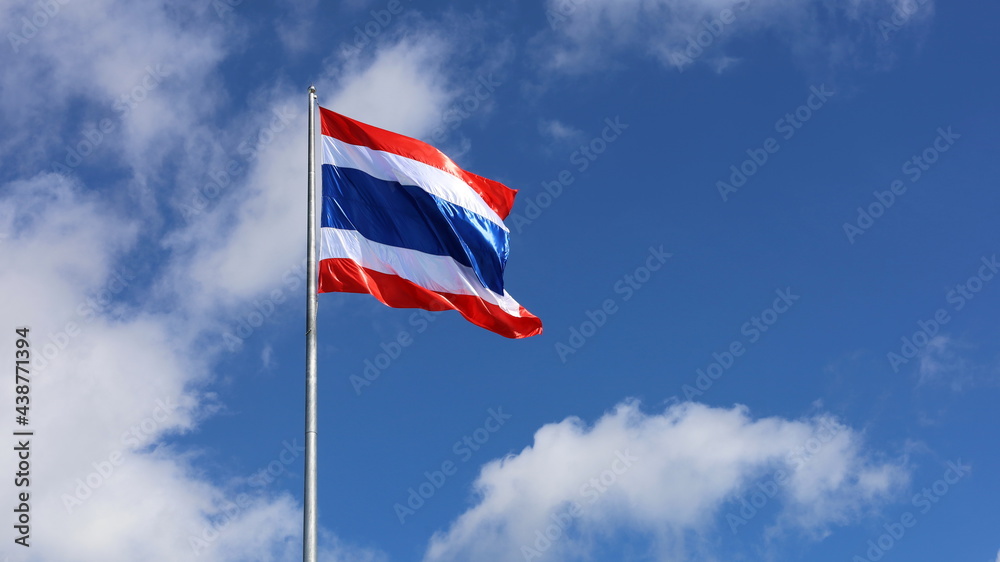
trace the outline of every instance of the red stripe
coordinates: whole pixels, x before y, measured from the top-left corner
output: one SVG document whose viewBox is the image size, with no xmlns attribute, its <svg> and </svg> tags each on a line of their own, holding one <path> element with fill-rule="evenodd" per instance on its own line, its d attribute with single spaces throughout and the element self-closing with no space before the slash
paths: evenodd
<svg viewBox="0 0 1000 562">
<path fill-rule="evenodd" d="M 521 307 L 519 317 L 512 316 L 497 306 L 472 295 L 461 295 L 433 292 L 401 277 L 366 269 L 350 258 L 322 259 L 319 263 L 319 292 L 344 292 L 370 294 L 388 306 L 395 308 L 419 308 L 432 311 L 456 310 L 472 323 L 503 336 L 516 339 L 529 337 L 542 333 L 542 321 Z"/>
<path fill-rule="evenodd" d="M 517 191 L 497 182 L 463 170 L 439 150 L 424 142 L 354 120 L 320 107 L 322 134 L 355 145 L 392 153 L 426 164 L 452 174 L 465 182 L 482 197 L 486 203 L 504 220 L 511 211 Z"/>
</svg>

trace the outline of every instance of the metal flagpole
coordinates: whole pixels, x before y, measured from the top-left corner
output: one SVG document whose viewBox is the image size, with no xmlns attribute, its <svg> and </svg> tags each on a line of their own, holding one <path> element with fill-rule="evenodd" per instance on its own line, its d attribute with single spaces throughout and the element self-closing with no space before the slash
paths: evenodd
<svg viewBox="0 0 1000 562">
<path fill-rule="evenodd" d="M 303 562 L 317 562 L 317 465 L 316 461 L 317 443 L 317 350 L 316 325 L 318 302 L 316 247 L 317 226 L 316 214 L 315 155 L 316 89 L 311 85 L 309 89 L 308 190 L 307 277 L 306 359 L 305 455 L 304 480 Z"/>
</svg>

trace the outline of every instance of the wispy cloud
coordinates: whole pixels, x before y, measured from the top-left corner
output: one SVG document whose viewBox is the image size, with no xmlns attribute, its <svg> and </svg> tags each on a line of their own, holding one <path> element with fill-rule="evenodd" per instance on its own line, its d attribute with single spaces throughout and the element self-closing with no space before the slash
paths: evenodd
<svg viewBox="0 0 1000 562">
<path fill-rule="evenodd" d="M 584 140 L 586 137 L 585 133 L 581 130 L 564 123 L 556 119 L 542 120 L 539 124 L 539 130 L 544 136 L 553 141 L 561 143 L 572 143 Z"/>
<path fill-rule="evenodd" d="M 920 385 L 948 378 L 952 384 L 958 383 L 957 378 L 962 378 L 963 374 L 967 374 L 969 364 L 959 355 L 958 350 L 962 345 L 946 335 L 938 335 L 931 339 L 925 347 L 920 351 L 918 372 Z"/>
<path fill-rule="evenodd" d="M 919 30 L 933 12 L 933 0 L 921 4 L 911 13 L 912 2 L 901 0 L 852 0 L 848 2 L 826 2 L 818 0 L 595 0 L 548 0 L 546 9 L 551 27 L 539 35 L 538 42 L 546 47 L 546 66 L 570 72 L 586 72 L 613 66 L 620 55 L 632 51 L 658 60 L 666 66 L 682 70 L 700 62 L 708 62 L 720 73 L 734 61 L 724 47 L 738 37 L 765 30 L 784 40 L 796 58 L 804 62 L 834 66 L 882 64 L 897 46 L 892 41 L 905 30 Z M 883 31 L 888 24 L 893 31 Z"/>
<path fill-rule="evenodd" d="M 315 44 L 315 38 L 318 34 L 315 30 L 316 14 L 318 7 L 318 0 L 285 0 L 281 3 L 288 11 L 287 16 L 276 22 L 275 29 L 279 38 L 286 49 L 294 53 L 304 51 L 311 45 Z"/>
<path fill-rule="evenodd" d="M 934 337 L 919 351 L 917 373 L 919 386 L 946 386 L 957 393 L 982 385 L 996 385 L 1000 380 L 996 366 L 992 364 L 985 364 L 972 358 L 975 346 L 969 343 L 945 334 L 941 334 Z"/>
</svg>

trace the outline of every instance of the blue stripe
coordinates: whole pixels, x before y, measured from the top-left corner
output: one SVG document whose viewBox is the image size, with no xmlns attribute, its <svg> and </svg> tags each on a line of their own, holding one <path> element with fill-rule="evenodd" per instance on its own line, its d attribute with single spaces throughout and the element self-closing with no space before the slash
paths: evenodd
<svg viewBox="0 0 1000 562">
<path fill-rule="evenodd" d="M 323 164 L 323 204 L 321 226 L 357 231 L 366 238 L 377 243 L 414 250 L 433 255 L 449 256 L 461 264 L 473 269 L 484 286 L 498 294 L 503 294 L 503 274 L 509 251 L 509 234 L 490 220 L 465 208 L 439 198 L 418 187 L 382 180 L 356 169 Z"/>
</svg>

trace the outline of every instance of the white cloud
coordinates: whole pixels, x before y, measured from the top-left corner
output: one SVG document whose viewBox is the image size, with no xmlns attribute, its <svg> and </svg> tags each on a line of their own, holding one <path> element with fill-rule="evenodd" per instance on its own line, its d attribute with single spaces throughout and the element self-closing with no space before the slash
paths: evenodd
<svg viewBox="0 0 1000 562">
<path fill-rule="evenodd" d="M 879 461 L 863 451 L 861 435 L 826 415 L 800 421 L 771 418 L 752 420 L 745 408 L 719 409 L 691 403 L 677 405 L 656 416 L 642 413 L 636 403 L 623 403 L 588 428 L 576 417 L 545 426 L 536 432 L 534 446 L 484 466 L 475 485 L 479 500 L 444 532 L 434 535 L 424 559 L 430 562 L 457 560 L 563 560 L 571 553 L 581 555 L 616 533 L 625 531 L 647 536 L 664 555 L 683 556 L 685 549 L 703 545 L 677 543 L 678 536 L 706 536 L 732 521 L 722 518 L 723 510 L 738 513 L 740 496 L 781 469 L 789 476 L 775 497 L 782 509 L 773 524 L 772 535 L 782 529 L 821 534 L 830 525 L 845 524 L 882 502 L 908 481 L 908 472 L 898 464 Z M 559 536 L 547 547 L 538 533 Z"/>
<path fill-rule="evenodd" d="M 947 376 L 954 376 L 966 366 L 964 361 L 958 356 L 956 348 L 961 346 L 946 335 L 937 335 L 931 339 L 918 355 L 919 363 L 918 371 L 920 384 L 926 383 L 941 379 Z"/>
<path fill-rule="evenodd" d="M 729 68 L 739 63 L 741 59 L 733 57 L 723 56 L 718 56 L 720 57 L 712 58 L 707 61 L 717 74 L 721 74 Z"/>
<path fill-rule="evenodd" d="M 571 72 L 591 71 L 609 66 L 622 54 L 632 50 L 656 58 L 668 67 L 682 69 L 701 62 L 708 62 L 718 71 L 724 70 L 733 60 L 725 54 L 725 45 L 738 36 L 766 29 L 786 41 L 794 54 L 802 60 L 821 58 L 826 65 L 880 64 L 891 53 L 893 40 L 907 28 L 920 28 L 933 12 L 933 0 L 893 17 L 897 10 L 913 5 L 909 0 L 852 0 L 847 3 L 804 0 L 548 0 L 546 8 L 551 26 L 537 40 L 547 47 L 547 66 Z"/>
<path fill-rule="evenodd" d="M 214 108 L 226 95 L 205 96 L 219 85 L 218 70 L 232 39 L 211 9 L 100 0 L 84 4 L 70 2 L 11 57 L 0 75 L 0 119 L 10 133 L 0 144 L 5 163 L 18 156 L 0 196 L 0 292 L 12 298 L 3 310 L 11 320 L 31 326 L 32 340 L 44 363 L 36 372 L 31 425 L 39 432 L 33 473 L 41 483 L 31 505 L 39 519 L 30 560 L 188 560 L 198 548 L 204 561 L 297 559 L 300 509 L 289 495 L 270 490 L 247 496 L 210 480 L 201 470 L 199 452 L 167 445 L 171 436 L 190 432 L 219 406 L 211 393 L 213 349 L 199 337 L 226 324 L 262 294 L 285 288 L 283 276 L 301 263 L 304 237 L 305 93 L 278 84 L 251 97 L 248 112 L 229 125 L 214 124 Z M 515 549 L 561 505 L 576 498 L 582 479 L 600 475 L 615 463 L 615 449 L 640 458 L 577 522 L 583 528 L 630 525 L 654 534 L 664 524 L 674 529 L 702 528 L 755 477 L 782 463 L 787 449 L 806 442 L 822 421 L 750 420 L 745 412 L 688 405 L 657 416 L 644 415 L 633 405 L 624 405 L 589 429 L 573 419 L 539 429 L 534 447 L 482 469 L 482 501 L 432 542 L 429 558 L 442 559 L 483 548 Z M 334 68 L 318 82 L 323 105 L 383 127 L 420 137 L 432 132 L 457 94 L 448 66 L 455 40 L 425 33 L 373 45 L 371 59 Z M 780 525 L 818 528 L 847 520 L 902 480 L 900 469 L 868 460 L 860 451 L 858 434 L 844 428 L 793 476 L 782 497 Z M 117 124 L 88 162 L 127 172 L 126 186 L 168 187 L 140 204 L 119 194 L 120 184 L 84 184 L 86 180 L 36 172 L 20 162 L 74 146 L 86 129 L 109 115 Z M 171 205 L 186 205 L 194 194 L 183 186 L 202 185 L 237 156 L 242 164 L 202 212 L 181 226 L 165 223 Z M 331 560 L 382 560 L 380 553 L 352 548 L 325 533 L 323 551 Z M 0 6 L 0 32 L 19 32 L 20 18 L 38 5 Z M 167 265 L 136 260 L 150 249 L 171 255 Z M 233 150 L 248 136 L 258 155 L 250 159 Z M 152 89 L 148 72 L 159 63 L 170 67 Z M 113 107 L 122 94 L 134 98 L 126 117 Z M 636 22 L 608 4 L 623 31 Z M 72 109 L 74 117 L 64 128 L 46 126 Z M 162 176 L 164 155 L 179 154 Z M 570 38 L 592 32 L 580 27 Z"/>
<path fill-rule="evenodd" d="M 37 437 L 32 440 L 32 514 L 39 523 L 33 529 L 30 557 L 15 549 L 10 560 L 52 561 L 145 560 L 152 562 L 194 559 L 194 545 L 200 540 L 208 544 L 198 559 L 211 561 L 266 560 L 296 560 L 301 511 L 292 498 L 276 491 L 239 498 L 238 492 L 220 487 L 203 476 L 196 452 L 165 446 L 165 438 L 192 430 L 214 407 L 215 399 L 201 390 L 210 378 L 210 355 L 197 352 L 196 324 L 158 314 L 140 277 L 139 264 L 122 260 L 135 246 L 140 221 L 117 212 L 75 180 L 50 174 L 1 186 L 0 227 L 5 239 L 0 256 L 9 266 L 0 271 L 0 291 L 17 297 L 5 304 L 5 318 L 28 327 L 35 358 L 29 419 Z M 12 480 L 3 486 L 7 496 L 16 497 Z"/>
<path fill-rule="evenodd" d="M 112 275 L 113 265 L 135 240 L 136 223 L 106 209 L 97 197 L 84 194 L 79 184 L 61 176 L 47 175 L 5 186 L 0 204 L 1 227 L 12 241 L 1 248 L 3 259 L 13 265 L 0 276 L 0 291 L 17 297 L 9 308 L 11 320 L 28 327 L 34 355 L 30 425 L 35 431 L 32 471 L 35 483 L 32 507 L 38 519 L 46 521 L 34 538 L 32 560 L 96 560 L 113 551 L 151 560 L 169 560 L 171 551 L 162 544 L 179 530 L 162 520 L 172 508 L 181 516 L 174 522 L 197 521 L 212 512 L 204 504 L 204 484 L 185 477 L 184 463 L 146 448 L 165 436 L 190 429 L 197 414 L 198 395 L 189 386 L 205 369 L 200 362 L 187 360 L 182 352 L 183 339 L 171 333 L 168 325 L 143 313 L 116 314 L 107 297 L 135 290 Z M 162 525 L 159 533 L 140 533 L 142 525 Z M 12 482 L 4 487 L 14 497 Z M 97 473 L 86 485 L 90 473 Z"/>
<path fill-rule="evenodd" d="M 198 424 L 221 406 L 211 390 L 215 354 L 200 336 L 230 321 L 232 311 L 251 306 L 259 292 L 282 286 L 282 275 L 304 255 L 305 92 L 291 92 L 281 84 L 251 96 L 247 118 L 219 125 L 214 106 L 227 94 L 218 90 L 218 68 L 232 39 L 210 7 L 186 8 L 158 2 L 141 6 L 111 0 L 66 4 L 11 57 L 0 74 L 0 121 L 9 132 L 0 143 L 7 177 L 21 178 L 0 185 L 0 291 L 16 297 L 4 303 L 4 316 L 29 328 L 38 363 L 32 388 L 31 426 L 40 436 L 34 442 L 32 512 L 43 523 L 33 527 L 30 561 L 144 560 L 295 560 L 300 557 L 301 509 L 291 496 L 278 490 L 242 491 L 214 482 L 204 472 L 199 451 L 169 445 L 171 437 L 197 429 Z M 450 97 L 442 59 L 448 43 L 436 37 L 384 46 L 370 67 L 353 67 L 336 82 L 344 91 L 325 100 L 360 110 L 373 122 L 417 133 L 426 132 Z M 241 140 L 251 135 L 259 156 L 249 160 L 200 214 L 180 226 L 166 222 L 167 206 L 190 202 L 189 185 L 204 185 L 213 172 L 223 169 Z M 107 133 L 74 176 L 38 172 L 51 166 L 44 155 L 59 158 L 104 117 L 115 121 L 115 131 Z M 326 560 L 383 561 L 384 556 L 344 544 L 328 533 L 320 546 Z M 393 109 L 385 114 L 366 99 L 372 92 L 355 80 L 375 80 L 397 97 L 381 100 Z M 17 31 L 21 17 L 37 5 L 0 7 L 3 35 Z M 85 167 L 125 173 L 125 180 L 95 182 Z M 123 194 L 121 187 L 153 187 L 156 197 L 141 199 Z M 121 94 L 142 97 L 124 116 L 114 108 Z M 160 63 L 170 67 L 162 76 L 147 78 Z M 11 552 L 11 561 L 27 560 L 23 551 Z M 144 256 L 169 254 L 167 264 Z M 265 367 L 271 361 L 266 350 L 260 356 Z M 2 487 L 14 498 L 12 481 Z M 328 92 L 338 92 L 331 77 Z"/>
<path fill-rule="evenodd" d="M 573 127 L 555 119 L 543 120 L 539 123 L 539 131 L 544 135 L 554 141 L 559 142 L 573 142 L 582 141 L 586 134 L 580 129 Z"/>
<path fill-rule="evenodd" d="M 0 31 L 5 38 L 13 34 L 24 38 L 13 55 L 5 55 L 0 84 L 4 99 L 0 107 L 0 121 L 17 133 L 0 147 L 0 155 L 15 147 L 55 145 L 73 146 L 84 138 L 83 134 L 107 118 L 116 126 L 113 132 L 104 136 L 96 153 L 105 167 L 116 160 L 134 166 L 141 163 L 150 173 L 179 140 L 193 136 L 200 121 L 220 98 L 205 95 L 207 78 L 225 54 L 224 38 L 209 22 L 215 21 L 214 14 L 206 13 L 207 4 L 194 8 L 155 2 L 139 4 L 117 0 L 97 0 L 89 2 L 4 3 L 0 8 Z M 73 115 L 70 130 L 52 125 L 54 115 Z M 24 25 L 23 18 L 46 23 L 33 31 Z M 45 17 L 45 5 L 56 14 Z"/>
<path fill-rule="evenodd" d="M 262 368 L 266 370 L 271 368 L 273 365 L 273 347 L 269 344 L 265 344 L 261 352 L 261 360 Z"/>
<path fill-rule="evenodd" d="M 944 385 L 956 392 L 966 391 L 972 388 L 987 386 L 996 386 L 1000 380 L 995 364 L 981 363 L 971 357 L 976 346 L 968 342 L 956 339 L 946 334 L 935 335 L 917 354 L 917 386 L 939 387 Z"/>
<path fill-rule="evenodd" d="M 453 48 L 451 43 L 434 34 L 422 34 L 415 37 L 404 37 L 398 41 L 378 45 L 373 61 L 358 62 L 365 59 L 351 58 L 342 69 L 325 77 L 318 85 L 322 105 L 356 119 L 409 136 L 424 137 L 440 124 L 439 119 L 444 109 L 458 93 L 452 86 L 447 64 Z"/>
<path fill-rule="evenodd" d="M 226 158 L 235 160 L 246 170 L 235 176 L 233 186 L 222 190 L 223 194 L 207 202 L 208 210 L 195 216 L 188 226 L 171 234 L 167 245 L 180 257 L 161 283 L 163 289 L 184 293 L 192 314 L 223 310 L 226 322 L 245 308 L 248 301 L 275 293 L 291 299 L 292 280 L 305 278 L 301 266 L 305 257 L 306 153 L 307 93 L 290 91 L 282 86 L 270 93 L 247 118 L 249 140 L 255 156 L 249 160 L 236 150 Z M 372 124 L 413 136 L 427 135 L 436 125 L 443 109 L 454 97 L 446 67 L 449 43 L 429 34 L 419 39 L 406 38 L 379 48 L 367 67 L 353 62 L 344 69 L 333 69 L 317 82 L 320 105 Z M 197 194 L 191 193 L 178 204 L 189 206 Z M 217 164 L 216 171 L 225 170 L 225 157 Z"/>
</svg>

